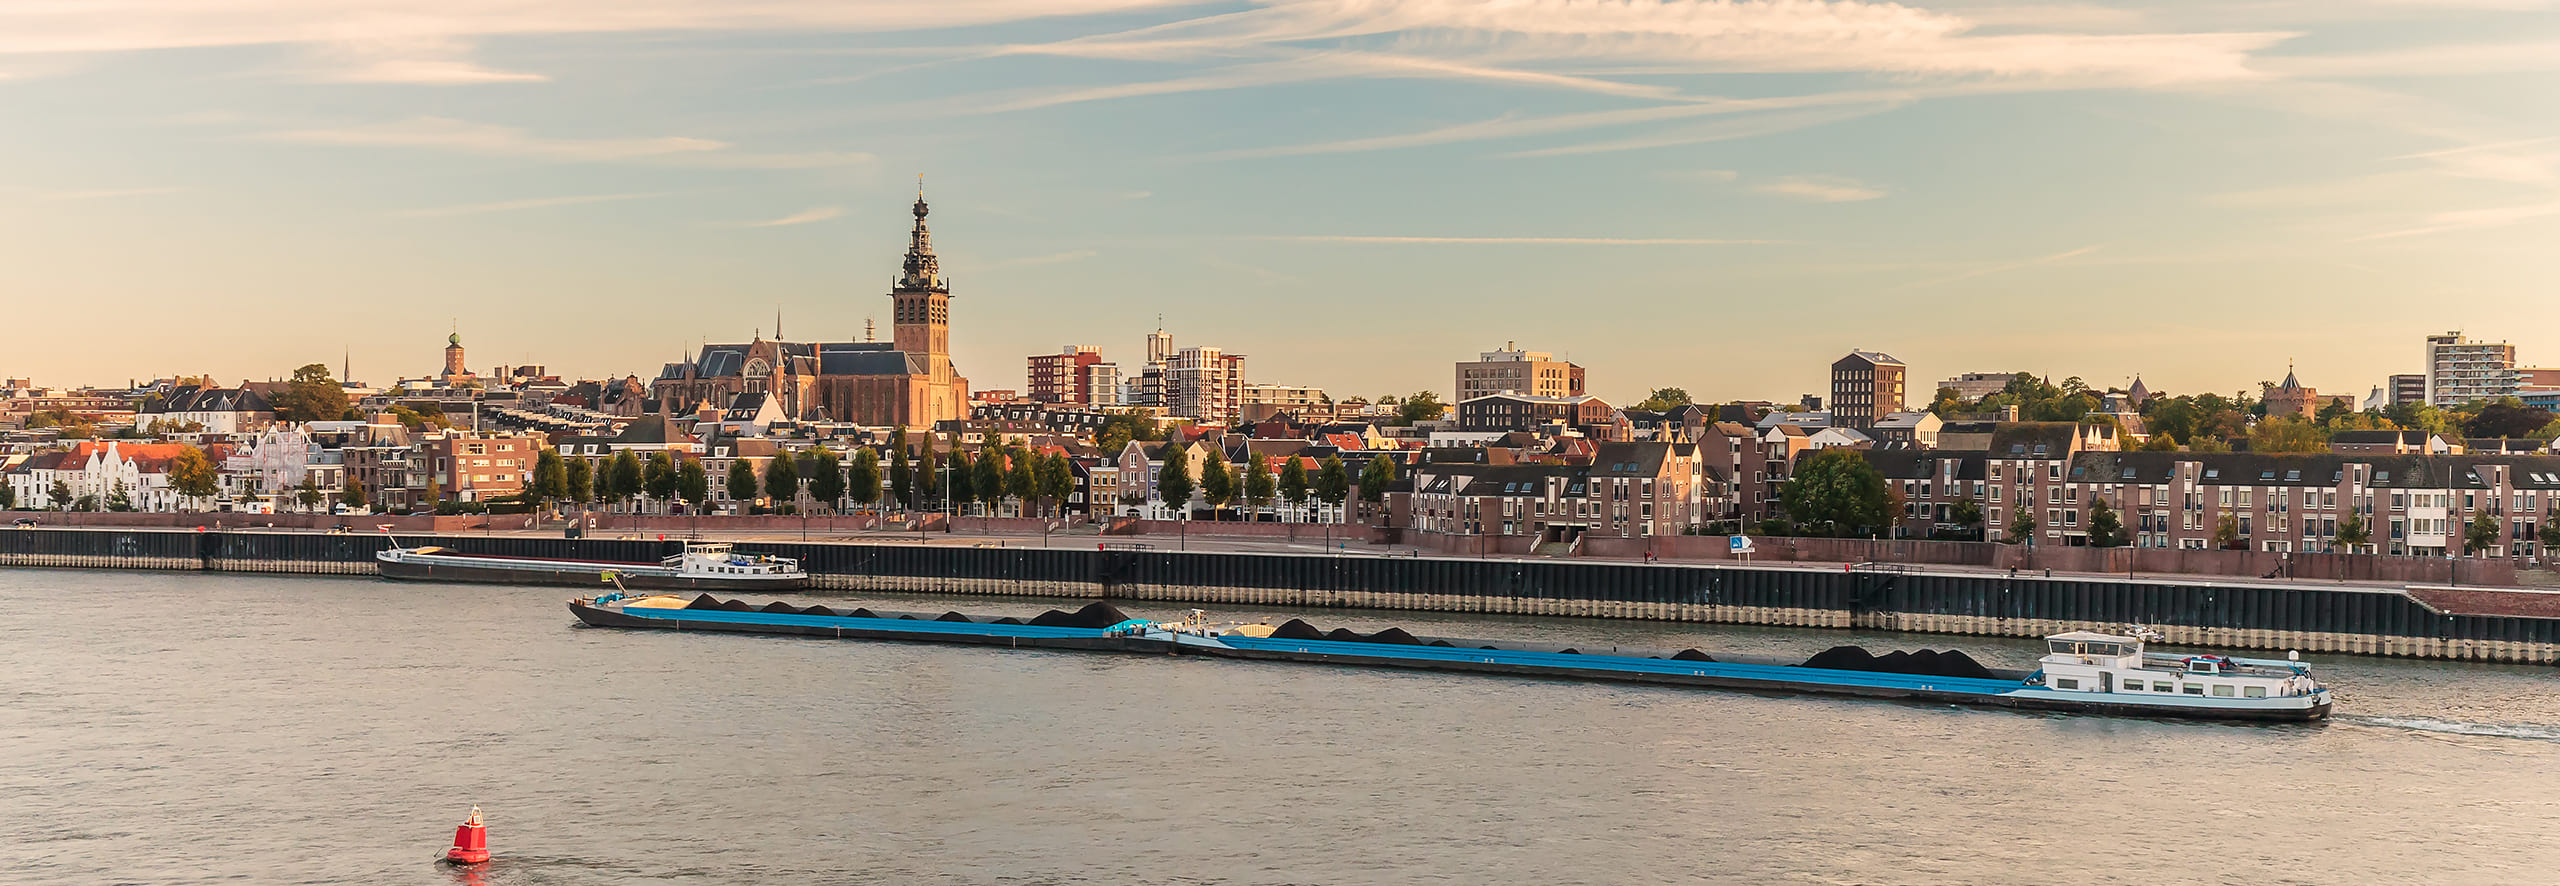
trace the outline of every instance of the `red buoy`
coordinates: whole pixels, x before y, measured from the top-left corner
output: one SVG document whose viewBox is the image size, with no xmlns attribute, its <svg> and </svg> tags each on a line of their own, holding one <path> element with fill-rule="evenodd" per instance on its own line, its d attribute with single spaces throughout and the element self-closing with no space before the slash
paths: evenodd
<svg viewBox="0 0 2560 886">
<path fill-rule="evenodd" d="M 489 861 L 491 857 L 487 847 L 486 832 L 479 807 L 473 806 L 466 822 L 458 826 L 454 839 L 454 845 L 447 853 L 444 860 L 450 863 L 464 865 L 480 864 Z"/>
</svg>

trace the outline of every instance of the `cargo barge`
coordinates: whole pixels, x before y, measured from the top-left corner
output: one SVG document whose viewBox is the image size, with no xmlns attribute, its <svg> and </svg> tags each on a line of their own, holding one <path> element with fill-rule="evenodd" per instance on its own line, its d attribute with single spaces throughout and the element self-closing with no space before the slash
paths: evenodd
<svg viewBox="0 0 2560 886">
<path fill-rule="evenodd" d="M 380 575 L 390 579 L 515 584 L 592 586 L 617 582 L 621 588 L 699 591 L 778 591 L 804 587 L 809 578 L 795 559 L 739 553 L 725 543 L 687 543 L 681 552 L 656 562 L 626 562 L 505 556 L 462 552 L 439 546 L 403 547 L 396 544 L 375 554 Z"/>
<path fill-rule="evenodd" d="M 1518 643 L 1419 637 L 1394 628 L 1365 636 L 1344 629 L 1322 634 L 1304 623 L 1211 625 L 1198 612 L 1178 623 L 1131 618 L 1099 602 L 1075 613 L 1051 611 L 1032 618 L 977 619 L 954 612 L 938 616 L 724 601 L 704 595 L 690 601 L 668 595 L 634 597 L 620 592 L 570 601 L 569 608 L 583 623 L 598 627 L 781 634 L 857 639 L 970 644 L 1396 668 L 1683 686 L 1762 692 L 1848 696 L 2137 717 L 2284 722 L 2323 720 L 2331 710 L 2330 692 L 2300 662 L 2146 652 L 2143 635 L 2072 632 L 2046 637 L 2048 651 L 2034 672 L 1986 669 L 1959 652 L 1893 653 L 1877 658 L 1856 647 L 1837 647 L 1799 664 L 1761 657 L 1715 656 L 1692 649 L 1665 654 L 1595 653 Z"/>
</svg>

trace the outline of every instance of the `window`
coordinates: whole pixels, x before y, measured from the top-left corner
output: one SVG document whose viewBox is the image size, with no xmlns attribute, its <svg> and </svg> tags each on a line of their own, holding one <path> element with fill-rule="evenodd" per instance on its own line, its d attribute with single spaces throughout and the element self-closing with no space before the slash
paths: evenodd
<svg viewBox="0 0 2560 886">
<path fill-rule="evenodd" d="M 2131 692 L 2138 692 L 2143 691 L 2143 683 L 2140 681 L 2128 681 L 2120 685 L 2120 691 Z"/>
<path fill-rule="evenodd" d="M 2235 694 L 2235 687 L 2228 684 L 2216 684 L 2212 686 L 2212 695 L 2216 697 L 2233 697 Z"/>
<path fill-rule="evenodd" d="M 2151 684 L 2152 686 L 2152 691 L 2162 693 L 2170 693 L 2175 691 L 2174 687 L 2171 683 L 2163 682 L 2155 682 Z"/>
<path fill-rule="evenodd" d="M 2205 694 L 2205 688 L 2203 684 L 2188 684 L 2183 686 L 2184 693 L 2190 695 L 2201 696 Z"/>
<path fill-rule="evenodd" d="M 2054 688 L 2062 690 L 2078 690 L 2078 680 L 2074 678 L 2056 678 L 2054 681 Z"/>
<path fill-rule="evenodd" d="M 2245 697 L 2252 698 L 2263 698 L 2267 697 L 2267 689 L 2262 686 L 2250 686 L 2245 689 Z"/>
</svg>

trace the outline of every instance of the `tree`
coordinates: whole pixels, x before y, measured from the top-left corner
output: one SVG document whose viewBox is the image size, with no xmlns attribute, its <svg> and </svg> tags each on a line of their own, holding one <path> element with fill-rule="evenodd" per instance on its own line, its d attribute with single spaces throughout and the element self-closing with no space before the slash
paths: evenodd
<svg viewBox="0 0 2560 886">
<path fill-rule="evenodd" d="M 70 486 L 66 480 L 57 478 L 49 487 L 47 491 L 47 504 L 52 510 L 68 511 L 74 499 L 74 495 Z"/>
<path fill-rule="evenodd" d="M 2016 520 L 2009 528 L 2007 543 L 2014 544 L 2031 541 L 2040 524 L 2027 509 L 2021 508 Z"/>
<path fill-rule="evenodd" d="M 2463 538 L 2463 554 L 2468 555 L 2479 552 L 2497 544 L 2502 530 L 2501 522 L 2485 512 L 2477 514 L 2468 525 Z"/>
<path fill-rule="evenodd" d="M 1052 453 L 1037 461 L 1037 494 L 1050 502 L 1054 513 L 1063 514 L 1065 500 L 1074 494 L 1077 484 L 1073 467 L 1062 453 Z"/>
<path fill-rule="evenodd" d="M 2547 556 L 2552 553 L 2554 549 L 2560 549 L 2560 519 L 2542 524 L 2537 534 L 2544 552 Z"/>
<path fill-rule="evenodd" d="M 2224 512 L 2216 520 L 2213 539 L 2217 548 L 2230 549 L 2237 546 L 2241 537 L 2238 519 L 2235 513 Z"/>
<path fill-rule="evenodd" d="M 1321 462 L 1313 484 L 1313 491 L 1318 500 L 1335 507 L 1342 506 L 1349 496 L 1351 485 L 1347 470 L 1337 454 L 1336 456 L 1328 456 Z"/>
<path fill-rule="evenodd" d="M 1398 417 L 1401 424 L 1410 425 L 1420 421 L 1439 419 L 1444 411 L 1442 404 L 1435 393 L 1427 390 L 1418 392 L 1403 399 L 1398 406 Z"/>
<path fill-rule="evenodd" d="M 706 469 L 698 459 L 683 458 L 676 469 L 676 494 L 688 503 L 688 512 L 699 516 L 710 497 L 710 487 Z"/>
<path fill-rule="evenodd" d="M 334 421 L 346 418 L 350 410 L 344 387 L 332 377 L 326 364 L 314 363 L 297 368 L 283 390 L 272 402 L 278 420 L 291 422 Z"/>
<path fill-rule="evenodd" d="M 1927 410 L 1943 418 L 1962 411 L 1967 404 L 1960 392 L 1951 387 L 1939 387 L 1936 392 Z"/>
<path fill-rule="evenodd" d="M 1243 497 L 1250 512 L 1257 513 L 1275 498 L 1276 490 L 1275 478 L 1264 455 L 1250 453 L 1248 448 L 1249 466 L 1243 482 Z"/>
<path fill-rule="evenodd" d="M 888 472 L 891 493 L 901 509 L 911 509 L 914 505 L 915 480 L 909 462 L 907 437 L 905 427 L 898 427 L 894 433 L 891 445 L 891 459 Z"/>
<path fill-rule="evenodd" d="M 614 503 L 627 504 L 629 500 L 643 490 L 643 470 L 637 457 L 630 450 L 624 450 L 613 457 L 606 475 L 608 482 L 600 492 L 599 498 Z"/>
<path fill-rule="evenodd" d="M 1176 515 L 1176 519 L 1187 519 L 1191 499 L 1195 490 L 1195 481 L 1190 472 L 1186 445 L 1169 441 L 1162 449 L 1162 464 L 1158 474 L 1156 485 L 1162 500 Z"/>
<path fill-rule="evenodd" d="M 760 482 L 751 462 L 745 458 L 734 458 L 730 464 L 725 486 L 728 497 L 738 503 L 742 513 L 746 512 L 758 497 Z"/>
<path fill-rule="evenodd" d="M 914 462 L 914 489 L 912 493 L 915 501 L 920 502 L 932 500 L 935 494 L 935 481 L 939 473 L 939 456 L 928 442 Z"/>
<path fill-rule="evenodd" d="M 105 504 L 105 510 L 117 512 L 128 512 L 134 509 L 131 499 L 129 488 L 123 480 L 118 479 L 112 488 Z M 315 487 L 308 490 L 315 499 L 319 495 Z M 310 487 L 310 478 L 306 474 L 305 486 Z"/>
<path fill-rule="evenodd" d="M 167 469 L 170 487 L 181 496 L 195 502 L 214 496 L 218 490 L 218 478 L 214 467 L 203 450 L 193 446 L 184 446 L 172 459 Z"/>
<path fill-rule="evenodd" d="M 545 448 L 538 451 L 532 475 L 532 484 L 526 491 L 539 507 L 568 498 L 568 478 L 566 466 L 555 449 Z"/>
<path fill-rule="evenodd" d="M 2089 544 L 2096 547 L 2114 547 L 2124 543 L 2124 529 L 2114 508 L 2103 498 L 2093 499 L 2090 510 L 2088 534 Z"/>
<path fill-rule="evenodd" d="M 832 510 L 840 509 L 847 490 L 848 484 L 839 458 L 831 451 L 821 446 L 816 449 L 812 457 L 812 472 L 807 484 L 811 498 L 824 503 Z M 876 473 L 873 481 L 876 488 Z"/>
<path fill-rule="evenodd" d="M 943 477 L 946 487 L 946 498 L 957 513 L 966 512 L 966 506 L 976 497 L 974 461 L 968 450 L 958 449 L 956 443 L 949 457 L 949 465 Z"/>
<path fill-rule="evenodd" d="M 1952 520 L 1964 528 L 1967 533 L 1979 537 L 1978 533 L 1984 518 L 1984 511 L 1980 502 L 1968 496 L 1960 499 L 1950 507 L 1949 515 Z"/>
<path fill-rule="evenodd" d="M 1155 441 L 1163 439 L 1163 433 L 1157 422 L 1132 410 L 1113 411 L 1095 433 L 1098 450 L 1107 457 L 1116 457 L 1131 441 Z"/>
<path fill-rule="evenodd" d="M 1216 519 L 1223 506 L 1236 497 L 1237 484 L 1220 447 L 1211 447 L 1204 458 L 1201 470 L 1200 482 L 1202 498 L 1212 511 L 1212 519 Z"/>
<path fill-rule="evenodd" d="M 353 472 L 348 472 L 339 495 L 339 504 L 350 510 L 365 506 L 368 502 L 366 488 L 361 479 Z"/>
<path fill-rule="evenodd" d="M 1854 533 L 1876 537 L 1890 528 L 1893 515 L 1890 495 L 1881 474 L 1858 452 L 1844 449 L 1824 449 L 1800 460 L 1794 474 L 1780 487 L 1781 503 L 1789 519 L 1799 526 L 1836 535 Z"/>
<path fill-rule="evenodd" d="M 2142 447 L 2142 451 L 2163 452 L 2177 452 L 2180 446 L 2175 438 L 2165 433 L 2153 433 Z"/>
<path fill-rule="evenodd" d="M 0 484 L 0 510 L 15 510 L 17 505 L 15 488 L 4 484 Z"/>
<path fill-rule="evenodd" d="M 993 515 L 1006 495 L 1004 453 L 1001 448 L 991 445 L 981 447 L 972 469 L 972 491 L 978 499 L 986 504 L 985 514 Z"/>
<path fill-rule="evenodd" d="M 100 498 L 93 494 L 84 494 L 79 497 L 75 503 L 74 510 L 84 512 L 95 512 L 101 510 Z"/>
<path fill-rule="evenodd" d="M 443 507 L 443 495 L 441 485 L 439 481 L 431 477 L 424 490 L 423 500 L 422 504 L 431 510 L 441 511 Z"/>
<path fill-rule="evenodd" d="M 1676 387 L 1667 387 L 1653 390 L 1648 397 L 1631 408 L 1642 411 L 1661 412 L 1693 403 L 1691 397 L 1684 389 Z"/>
<path fill-rule="evenodd" d="M 795 454 L 787 452 L 777 452 L 768 465 L 764 479 L 765 493 L 778 511 L 789 513 L 796 510 L 797 500 L 802 489 L 802 485 Z"/>
<path fill-rule="evenodd" d="M 678 486 L 674 462 L 667 451 L 661 450 L 650 455 L 643 473 L 643 492 L 663 506 L 673 501 Z"/>
<path fill-rule="evenodd" d="M 1364 502 L 1373 505 L 1383 502 L 1388 487 L 1397 481 L 1397 470 L 1395 462 L 1382 453 L 1373 457 L 1364 469 L 1359 480 L 1359 496 Z"/>
<path fill-rule="evenodd" d="M 2523 405 L 2521 401 L 2510 396 L 2485 405 L 2461 425 L 2467 436 L 2477 438 L 2519 438 L 2531 436 L 2556 420 L 2551 412 Z"/>
<path fill-rule="evenodd" d="M 2201 454 L 2230 453 L 2232 448 L 2225 438 L 2217 436 L 2199 436 L 2190 443 L 2188 451 Z"/>
<path fill-rule="evenodd" d="M 1007 449 L 1008 462 L 1005 476 L 1007 491 L 1018 501 L 1018 510 L 1028 512 L 1033 510 L 1035 500 L 1040 497 L 1040 484 L 1037 477 L 1038 456 L 1018 445 Z"/>
<path fill-rule="evenodd" d="M 2262 420 L 2249 433 L 2251 451 L 2257 453 L 2319 453 L 2328 451 L 2328 434 L 2322 427 L 2302 418 L 2289 416 Z"/>
<path fill-rule="evenodd" d="M 1302 511 L 1311 491 L 1310 480 L 1303 466 L 1302 456 L 1291 455 L 1286 457 L 1277 479 L 1278 490 L 1281 497 L 1290 503 L 1293 511 Z"/>
<path fill-rule="evenodd" d="M 852 462 L 848 491 L 852 500 L 858 505 L 869 508 L 882 500 L 882 473 L 876 450 L 866 447 L 855 450 Z"/>
<path fill-rule="evenodd" d="M 327 496 L 318 485 L 314 476 L 307 472 L 296 492 L 296 500 L 303 511 L 310 512 L 326 501 Z M 111 508 L 117 498 L 125 498 L 123 484 L 119 481 L 115 496 L 111 497 Z M 126 508 L 130 507 L 129 498 L 126 498 Z"/>
<path fill-rule="evenodd" d="M 593 467 L 586 459 L 580 458 L 563 459 L 562 486 L 562 495 L 566 500 L 583 505 L 593 499 Z"/>
<path fill-rule="evenodd" d="M 2341 518 L 2336 526 L 2335 544 L 2351 551 L 2369 542 L 2370 533 L 2369 528 L 2359 513 L 2351 511 Z"/>
</svg>

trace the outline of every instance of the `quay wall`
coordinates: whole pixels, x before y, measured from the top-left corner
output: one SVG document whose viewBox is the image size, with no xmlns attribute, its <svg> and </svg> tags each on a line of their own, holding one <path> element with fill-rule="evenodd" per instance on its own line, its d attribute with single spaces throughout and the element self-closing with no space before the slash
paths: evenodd
<svg viewBox="0 0 2560 886">
<path fill-rule="evenodd" d="M 2394 590 L 2086 578 L 1775 569 L 1706 565 L 1177 552 L 1121 549 L 928 546 L 911 544 L 739 543 L 740 550 L 799 558 L 819 588 L 953 594 L 1080 596 L 1221 606 L 1333 607 L 1867 629 L 2019 637 L 2101 625 L 2141 624 L 2159 631 L 2173 644 L 2547 664 L 2560 662 L 2560 618 L 2548 617 L 2550 593 L 2473 588 L 2417 590 L 2439 606 Z M 373 574 L 373 554 L 389 544 L 381 535 L 195 531 L 48 529 L 0 531 L 0 565 L 352 574 Z M 465 536 L 403 539 L 492 554 L 630 561 L 652 560 L 678 549 L 675 541 Z"/>
</svg>

